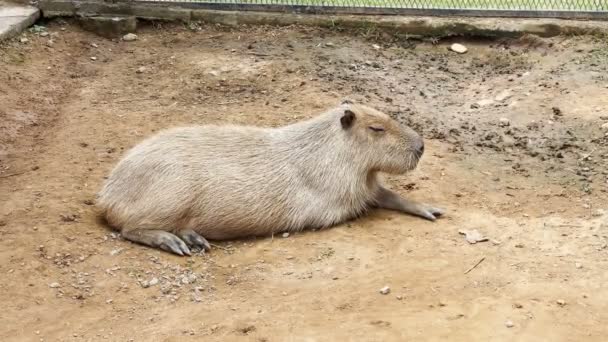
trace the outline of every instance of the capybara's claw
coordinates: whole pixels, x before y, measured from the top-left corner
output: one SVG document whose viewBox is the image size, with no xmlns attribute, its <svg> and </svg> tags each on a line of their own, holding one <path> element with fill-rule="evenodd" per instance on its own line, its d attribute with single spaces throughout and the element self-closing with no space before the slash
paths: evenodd
<svg viewBox="0 0 608 342">
<path fill-rule="evenodd" d="M 193 250 L 206 252 L 210 250 L 211 247 L 208 241 L 198 233 L 191 229 L 186 229 L 178 232 L 179 237 Z"/>
<path fill-rule="evenodd" d="M 445 210 L 425 205 L 422 205 L 419 215 L 429 220 L 434 221 L 445 213 Z"/>
<path fill-rule="evenodd" d="M 186 243 L 176 236 L 170 233 L 171 236 L 164 236 L 161 243 L 159 245 L 160 248 L 166 251 L 171 252 L 183 256 L 185 255 L 190 256 L 191 254 L 190 250 Z"/>
</svg>

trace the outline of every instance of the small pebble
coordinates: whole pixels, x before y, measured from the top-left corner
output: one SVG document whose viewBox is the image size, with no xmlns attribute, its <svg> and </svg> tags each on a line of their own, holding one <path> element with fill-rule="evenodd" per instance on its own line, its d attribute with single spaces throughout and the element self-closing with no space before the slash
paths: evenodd
<svg viewBox="0 0 608 342">
<path fill-rule="evenodd" d="M 462 54 L 466 53 L 468 50 L 464 45 L 456 43 L 455 43 L 450 46 L 450 50 L 451 50 L 457 53 Z"/>
<path fill-rule="evenodd" d="M 388 286 L 384 286 L 386 287 L 381 288 L 379 292 L 384 295 L 386 295 L 390 293 L 390 287 Z"/>
<path fill-rule="evenodd" d="M 285 238 L 289 237 L 291 235 L 287 232 L 286 232 L 282 234 L 282 237 Z"/>
<path fill-rule="evenodd" d="M 555 302 L 560 306 L 565 306 L 566 304 L 565 300 L 561 299 L 559 299 Z"/>
<path fill-rule="evenodd" d="M 379 45 L 375 44 L 373 44 L 372 47 L 377 50 L 379 50 L 381 47 Z"/>
<path fill-rule="evenodd" d="M 91 57 L 89 58 L 93 61 L 96 61 L 97 59 L 97 57 Z"/>
<path fill-rule="evenodd" d="M 123 41 L 134 41 L 138 39 L 138 37 L 137 35 L 132 33 L 125 34 L 122 38 Z"/>
<path fill-rule="evenodd" d="M 136 72 L 138 73 L 142 73 L 146 71 L 147 68 L 144 66 L 140 67 L 139 67 Z"/>
<path fill-rule="evenodd" d="M 20 42 L 23 43 L 27 43 L 29 40 L 26 38 L 24 37 L 20 39 Z"/>
<path fill-rule="evenodd" d="M 510 120 L 508 118 L 504 118 L 504 117 L 499 119 L 499 125 L 502 127 L 506 127 L 510 126 Z"/>
<path fill-rule="evenodd" d="M 51 288 L 58 288 L 62 286 L 59 283 L 55 282 L 51 283 L 48 286 Z"/>
<path fill-rule="evenodd" d="M 509 320 L 505 322 L 505 326 L 508 328 L 510 328 L 514 327 L 514 323 L 511 321 Z"/>
<path fill-rule="evenodd" d="M 584 266 L 580 263 L 575 263 L 575 267 L 578 269 L 580 269 Z"/>
<path fill-rule="evenodd" d="M 606 132 L 608 132 L 608 123 L 605 123 L 601 125 L 601 129 Z"/>
</svg>

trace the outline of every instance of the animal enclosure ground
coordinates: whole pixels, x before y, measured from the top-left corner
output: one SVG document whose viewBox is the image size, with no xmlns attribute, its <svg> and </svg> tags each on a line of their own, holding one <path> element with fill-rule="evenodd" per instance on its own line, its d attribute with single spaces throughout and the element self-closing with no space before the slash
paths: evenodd
<svg viewBox="0 0 608 342">
<path fill-rule="evenodd" d="M 442 41 L 437 45 L 384 35 L 362 35 L 307 28 L 241 27 L 237 29 L 159 24 L 142 28 L 135 42 L 107 41 L 66 22 L 54 21 L 44 30 L 28 32 L 0 48 L 0 341 L 358 341 L 604 341 L 608 328 L 608 181 L 608 50 L 603 39 L 563 37 L 542 40 L 530 37 L 503 41 Z M 218 242 L 210 254 L 183 258 L 126 242 L 99 223 L 92 205 L 101 182 L 126 149 L 158 130 L 175 125 L 225 123 L 277 126 L 304 119 L 338 103 L 346 97 L 375 106 L 417 129 L 426 139 L 427 151 L 418 169 L 407 176 L 387 177 L 389 185 L 407 197 L 443 206 L 449 213 L 435 223 L 388 211 L 374 211 L 367 217 L 327 230 L 239 241 Z M 458 231 L 475 229 L 489 241 L 469 244 Z M 470 51 L 460 56 L 446 48 L 453 42 L 465 43 Z M 388 285 L 388 295 L 378 292 Z"/>
</svg>

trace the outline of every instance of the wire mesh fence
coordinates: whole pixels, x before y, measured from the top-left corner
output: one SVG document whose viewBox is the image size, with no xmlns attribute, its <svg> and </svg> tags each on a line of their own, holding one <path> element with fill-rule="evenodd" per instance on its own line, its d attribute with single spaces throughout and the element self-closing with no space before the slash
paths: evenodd
<svg viewBox="0 0 608 342">
<path fill-rule="evenodd" d="M 266 10 L 322 13 L 337 12 L 367 14 L 405 14 L 444 15 L 504 16 L 543 17 L 564 17 L 602 19 L 608 20 L 608 0 L 129 0 L 139 2 L 180 4 L 193 7 L 241 10 Z"/>
</svg>

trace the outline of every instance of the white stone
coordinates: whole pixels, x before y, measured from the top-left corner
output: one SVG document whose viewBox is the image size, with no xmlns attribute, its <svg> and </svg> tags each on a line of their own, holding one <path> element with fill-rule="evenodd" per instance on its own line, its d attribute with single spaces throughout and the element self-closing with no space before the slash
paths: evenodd
<svg viewBox="0 0 608 342">
<path fill-rule="evenodd" d="M 123 41 L 134 41 L 138 39 L 138 37 L 137 35 L 132 33 L 125 34 L 122 38 Z"/>
<path fill-rule="evenodd" d="M 450 50 L 451 50 L 457 53 L 462 54 L 466 53 L 468 51 L 467 47 L 461 44 L 455 43 L 450 46 Z"/>
<path fill-rule="evenodd" d="M 386 295 L 390 293 L 390 287 L 388 286 L 386 286 L 382 288 L 378 291 L 383 295 Z"/>
</svg>

